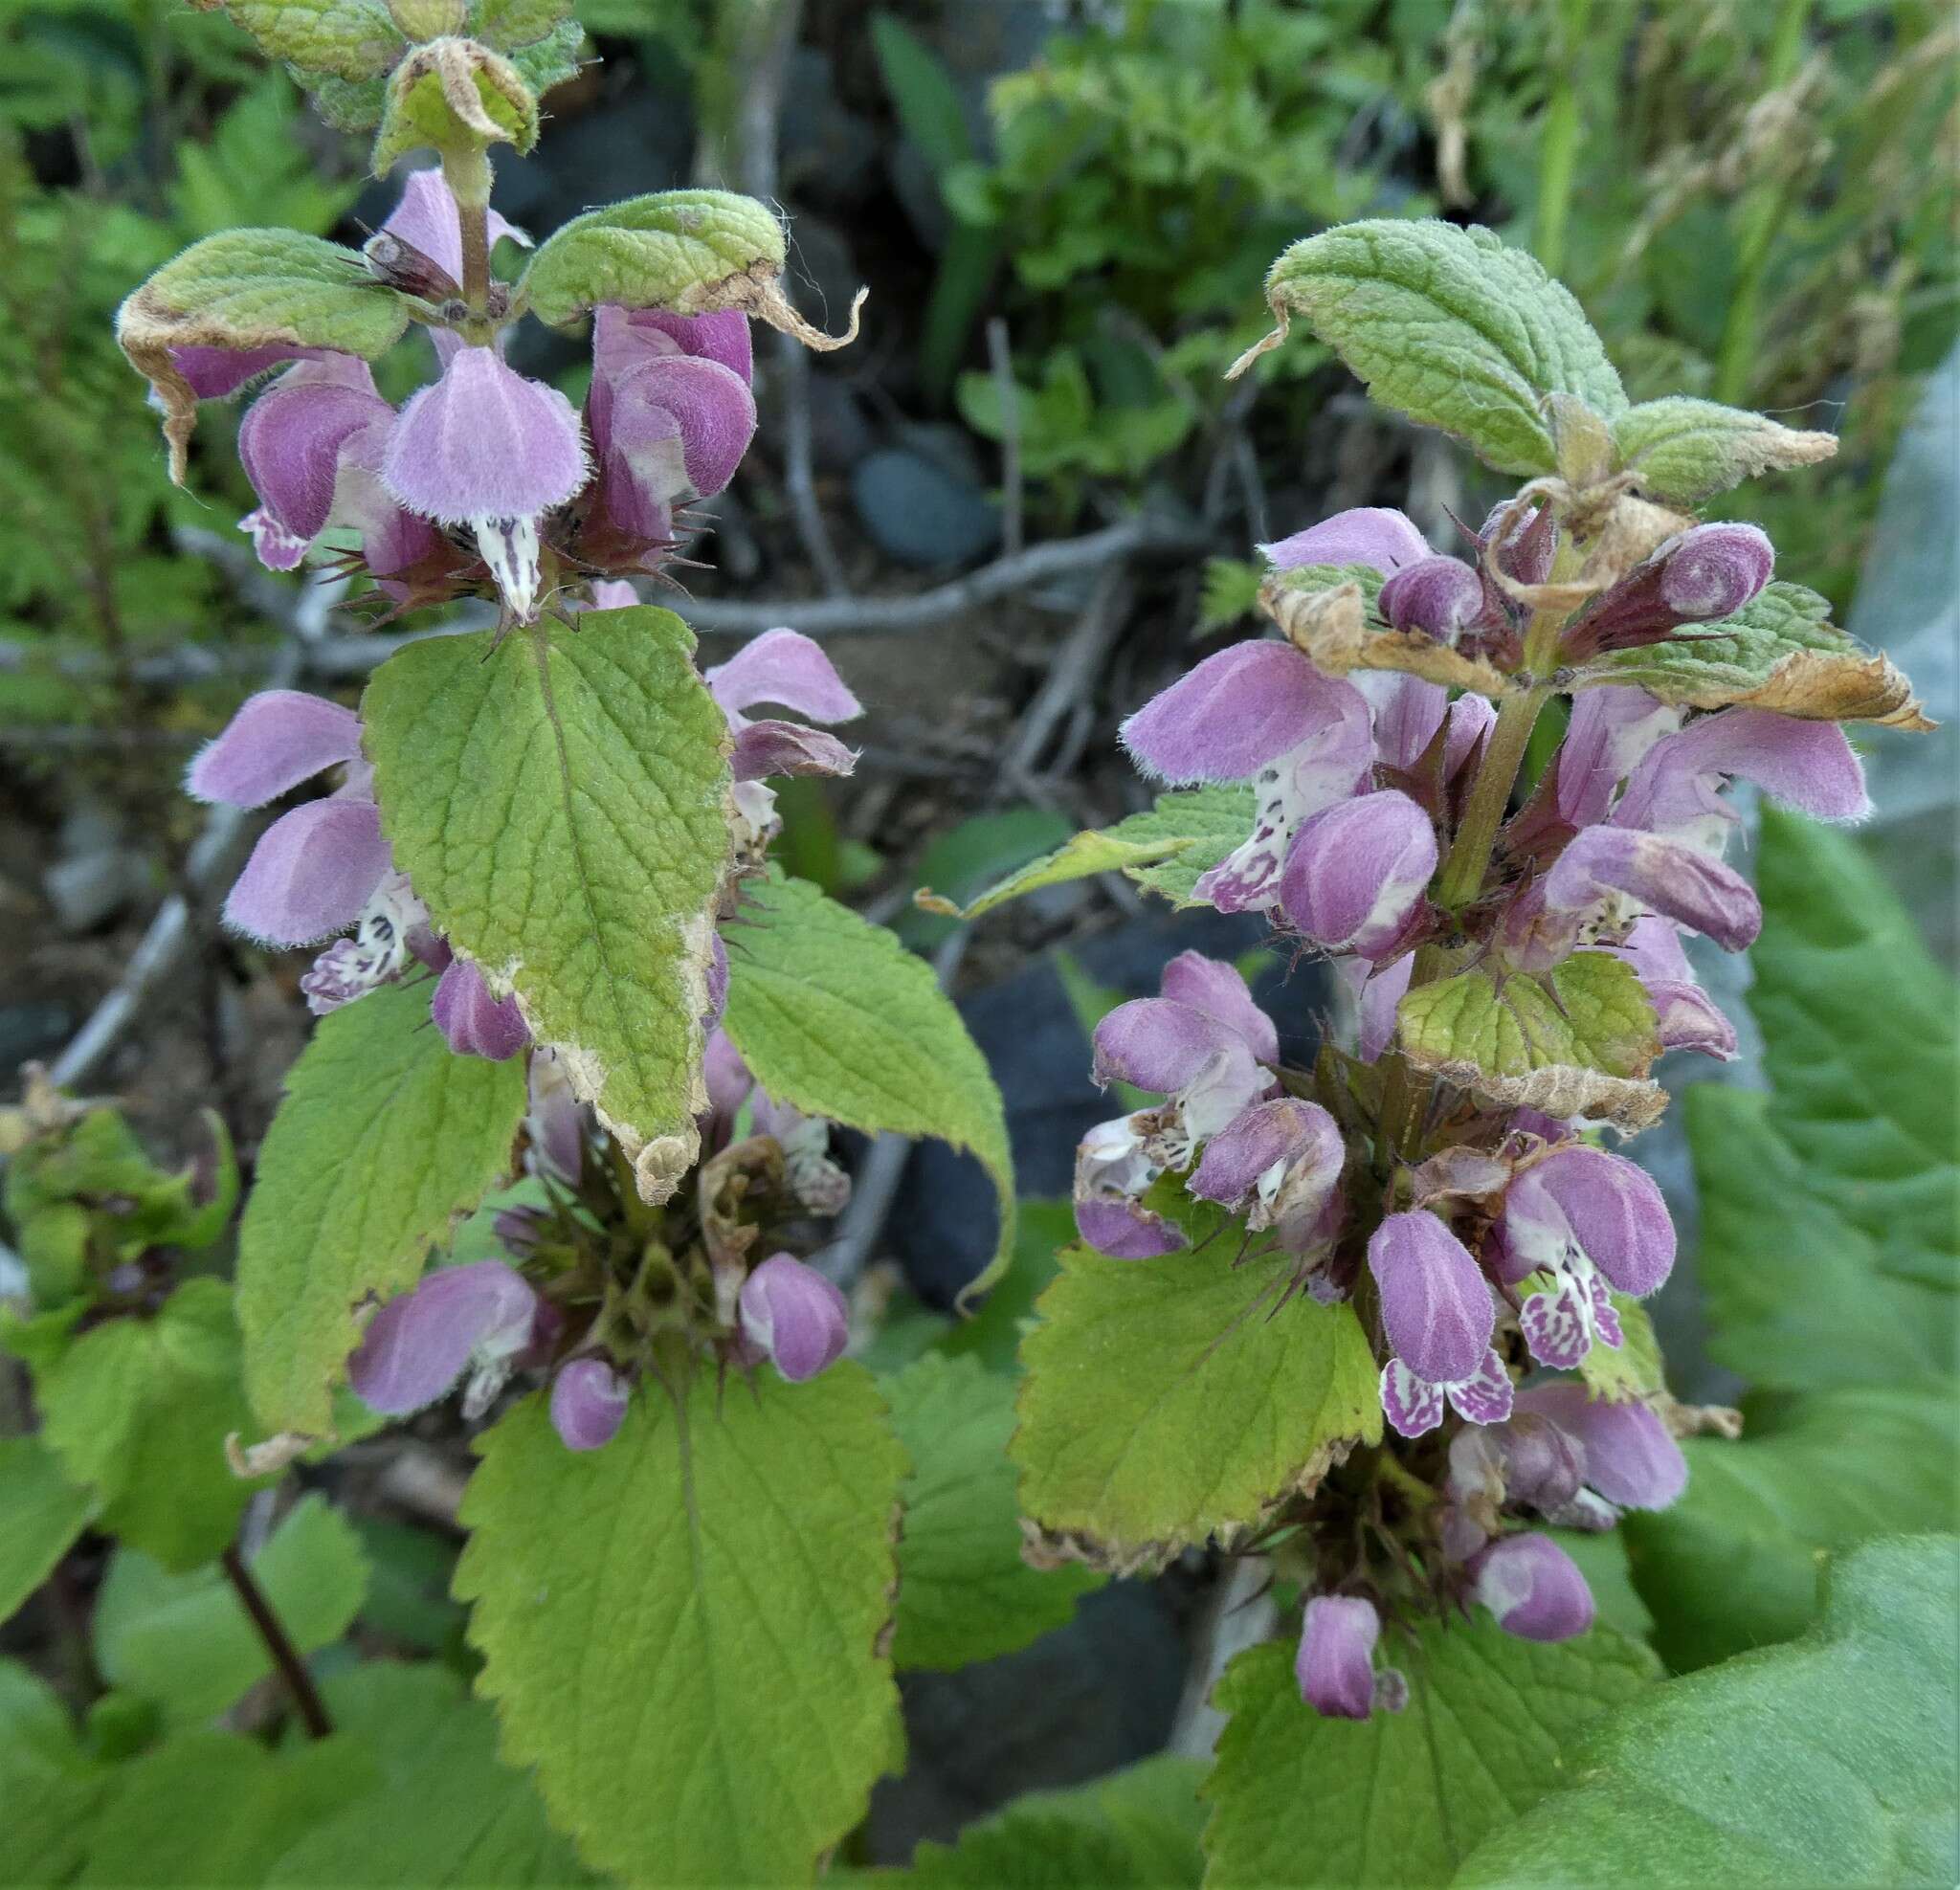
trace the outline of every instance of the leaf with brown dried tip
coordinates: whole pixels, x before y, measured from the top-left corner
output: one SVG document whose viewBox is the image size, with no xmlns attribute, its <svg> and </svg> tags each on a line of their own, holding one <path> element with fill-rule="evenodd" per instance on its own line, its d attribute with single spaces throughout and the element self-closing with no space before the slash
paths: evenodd
<svg viewBox="0 0 1960 1890">
<path fill-rule="evenodd" d="M 182 484 L 198 398 L 170 357 L 173 348 L 208 347 L 247 353 L 276 347 L 317 348 L 375 359 L 394 344 L 409 324 L 406 306 L 392 291 L 372 280 L 357 253 L 317 237 L 284 230 L 248 229 L 225 232 L 197 243 L 165 265 L 123 302 L 117 315 L 116 338 L 132 364 L 151 385 L 162 407 L 172 481 Z"/>
<path fill-rule="evenodd" d="M 1642 490 L 1675 504 L 1694 506 L 1751 477 L 1818 463 L 1833 456 L 1838 448 L 1836 436 L 1827 433 L 1793 430 L 1764 415 L 1696 398 L 1675 396 L 1643 403 L 1621 414 L 1612 429 L 1622 467 L 1637 478 Z"/>
<path fill-rule="evenodd" d="M 1516 685 L 1485 658 L 1467 656 L 1421 632 L 1397 631 L 1370 620 L 1364 592 L 1359 583 L 1346 582 L 1325 589 L 1303 589 L 1297 582 L 1300 572 L 1286 572 L 1268 580 L 1259 589 L 1259 608 L 1302 653 L 1325 674 L 1341 678 L 1357 669 L 1397 671 L 1496 698 L 1514 693 Z"/>
</svg>

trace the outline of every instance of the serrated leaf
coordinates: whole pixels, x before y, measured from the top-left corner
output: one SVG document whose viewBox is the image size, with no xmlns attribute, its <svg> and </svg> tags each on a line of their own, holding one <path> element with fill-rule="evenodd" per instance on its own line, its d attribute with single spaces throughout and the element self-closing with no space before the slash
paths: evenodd
<svg viewBox="0 0 1960 1890">
<path fill-rule="evenodd" d="M 576 77 L 584 62 L 585 30 L 578 21 L 567 19 L 535 42 L 509 48 L 506 54 L 509 63 L 533 95 L 542 100 L 553 88 Z"/>
<path fill-rule="evenodd" d="M 571 0 L 476 0 L 470 11 L 468 29 L 472 36 L 499 50 L 533 44 L 558 29 L 571 11 Z"/>
<path fill-rule="evenodd" d="M 387 71 L 403 54 L 407 43 L 382 0 L 224 0 L 227 14 L 250 34 L 269 57 L 289 62 L 303 73 L 330 75 L 348 81 L 368 80 Z"/>
<path fill-rule="evenodd" d="M 1666 1390 L 1663 1361 L 1652 1322 L 1643 1303 L 1626 1295 L 1615 1292 L 1610 1295 L 1622 1330 L 1623 1342 L 1618 1348 L 1596 1343 L 1580 1362 L 1579 1374 L 1593 1397 L 1618 1403 L 1651 1397 Z"/>
<path fill-rule="evenodd" d="M 869 1376 L 848 1362 L 799 1387 L 765 1370 L 719 1389 L 714 1372 L 696 1369 L 677 1402 L 644 1382 L 616 1438 L 588 1455 L 566 1453 L 539 1397 L 524 1401 L 477 1443 L 481 1458 L 460 1514 L 473 1532 L 457 1575 L 457 1593 L 474 1603 L 469 1637 L 486 1658 L 479 1686 L 498 1702 L 506 1761 L 534 1767 L 546 1804 L 594 1864 L 634 1880 L 700 1884 L 807 1881 L 820 1857 L 863 1815 L 872 1783 L 890 1758 L 898 1700 L 888 1662 L 875 1648 L 892 1609 L 895 1512 L 905 1462 Z"/>
<path fill-rule="evenodd" d="M 320 115 L 328 125 L 345 132 L 353 133 L 369 130 L 378 124 L 385 109 L 388 90 L 385 77 L 351 82 L 327 76 L 297 75 L 305 85 Z"/>
<path fill-rule="evenodd" d="M 805 1112 L 861 1129 L 938 1138 L 977 1156 L 996 1188 L 1001 1224 L 994 1258 L 965 1293 L 984 1292 L 1006 1269 L 1014 1241 L 1014 1190 L 1003 1105 L 987 1064 L 929 967 L 886 932 L 826 898 L 813 885 L 774 875 L 745 886 L 742 923 L 729 928 L 730 991 L 723 1026 L 766 1093 Z"/>
<path fill-rule="evenodd" d="M 140 1550 L 119 1548 L 98 1597 L 94 1618 L 96 1654 L 105 1679 L 131 1694 L 156 1702 L 179 1723 L 208 1720 L 226 1709 L 273 1668 L 265 1645 L 228 1581 L 215 1566 L 174 1576 Z M 338 1639 L 354 1620 L 367 1587 L 368 1563 L 352 1525 L 321 1496 L 313 1493 L 287 1514 L 250 1568 L 254 1577 L 297 1650 L 304 1656 Z"/>
<path fill-rule="evenodd" d="M 1204 1867 L 1198 1840 L 1203 1815 L 1197 1795 L 1205 1767 L 1194 1759 L 1164 1753 L 1090 1783 L 1066 1790 L 1023 1793 L 999 1812 L 964 1827 L 953 1846 L 922 1842 L 908 1870 L 888 1875 L 893 1884 L 943 1890 L 1166 1890 L 1174 1885 L 1196 1890 Z"/>
<path fill-rule="evenodd" d="M 523 1775 L 497 1763 L 495 1719 L 485 1704 L 466 1699 L 463 1679 L 445 1665 L 371 1662 L 326 1681 L 322 1691 L 338 1734 L 359 1741 L 377 1762 L 380 1777 L 368 1790 L 339 1804 L 280 1855 L 258 1882 L 299 1890 L 348 1884 L 467 1885 L 469 1890 L 518 1890 L 518 1886 L 577 1886 L 598 1881 L 579 1864 L 568 1841 L 550 1829 L 537 1792 Z"/>
<path fill-rule="evenodd" d="M 286 1079 L 284 1096 L 263 1144 L 239 1238 L 237 1303 L 246 1345 L 246 1384 L 259 1425 L 273 1432 L 321 1436 L 330 1429 L 331 1395 L 360 1337 L 356 1308 L 407 1291 L 420 1276 L 428 1253 L 503 1174 L 527 1099 L 522 1058 L 501 1063 L 454 1054 L 429 1020 L 429 986 L 413 980 L 381 989 L 323 1018 Z"/>
<path fill-rule="evenodd" d="M 58 1358 L 35 1371 L 35 1395 L 43 1415 L 42 1438 L 72 1480 L 94 1489 L 100 1501 L 99 1524 L 173 1569 L 187 1569 L 213 1557 L 230 1541 L 254 1485 L 234 1477 L 224 1455 L 224 1440 L 252 1423 L 240 1379 L 241 1345 L 227 1284 L 207 1276 L 180 1283 L 154 1317 L 112 1319 L 81 1334 Z"/>
<path fill-rule="evenodd" d="M 502 141 L 523 155 L 535 145 L 538 130 L 538 101 L 514 65 L 493 50 L 465 39 L 444 38 L 413 49 L 390 77 L 385 104 L 370 161 L 375 176 L 386 175 L 404 155 L 427 146 L 441 152 L 477 149 Z"/>
<path fill-rule="evenodd" d="M 1908 679 L 1883 656 L 1871 654 L 1829 621 L 1829 601 L 1799 585 L 1772 582 L 1735 615 L 1690 629 L 1669 640 L 1615 653 L 1578 674 L 1573 686 L 1634 684 L 1668 702 L 1707 710 L 1733 705 L 1760 708 L 1810 720 L 1866 722 L 1910 728 L 1927 727 Z"/>
<path fill-rule="evenodd" d="M 1125 866 L 1125 877 L 1184 909 L 1203 903 L 1193 898 L 1196 880 L 1249 838 L 1256 821 L 1256 801 L 1251 786 L 1230 785 L 1177 790 L 1161 795 L 1152 811 L 1130 816 L 1109 832 L 1140 844 L 1172 836 L 1188 842 L 1157 864 Z"/>
<path fill-rule="evenodd" d="M 722 308 L 753 308 L 785 265 L 785 236 L 774 211 L 754 199 L 716 189 L 684 189 L 632 198 L 587 213 L 564 225 L 535 252 L 518 292 L 547 323 L 562 324 L 602 302 L 634 308 L 658 306 L 690 315 Z"/>
<path fill-rule="evenodd" d="M 1689 509 L 1748 478 L 1770 472 L 1817 463 L 1834 456 L 1838 443 L 1833 434 L 1792 430 L 1767 416 L 1697 398 L 1673 396 L 1638 404 L 1618 416 L 1611 431 L 1623 468 L 1637 477 L 1641 490 L 1654 499 Z"/>
<path fill-rule="evenodd" d="M 1163 834 L 1141 839 L 1125 836 L 1125 822 L 1113 829 L 1080 833 L 993 884 L 963 907 L 952 906 L 952 915 L 969 921 L 1024 895 L 1107 872 L 1159 864 L 1194 844 L 1191 836 Z M 926 910 L 936 912 L 953 904 L 923 890 L 918 898 Z M 1153 816 L 1146 814 L 1133 817 L 1147 823 Z"/>
<path fill-rule="evenodd" d="M 393 856 L 454 945 L 481 965 L 494 989 L 512 989 L 537 1039 L 560 1047 L 571 1081 L 635 1161 L 642 1193 L 664 1199 L 697 1153 L 712 916 L 730 859 L 726 723 L 692 664 L 693 635 L 672 611 L 641 608 L 581 613 L 576 630 L 514 634 L 493 652 L 489 634 L 436 637 L 408 646 L 378 669 L 363 699 L 365 744 Z"/>
<path fill-rule="evenodd" d="M 1630 1512 L 1621 1520 L 1635 1582 L 1656 1620 L 1655 1645 L 1677 1671 L 1701 1666 L 1801 1633 L 1815 1613 L 1816 1573 L 1826 1555 L 1885 1532 L 1943 1530 L 1960 1526 L 1960 1495 L 1951 1471 L 1960 1444 L 1960 1407 L 1950 1379 L 1845 1390 L 1752 1409 L 1741 1441 L 1698 1436 L 1683 1443 L 1691 1473 L 1686 1494 L 1666 1512 Z"/>
<path fill-rule="evenodd" d="M 977 1360 L 928 1354 L 884 1384 L 895 1429 L 914 1467 L 903 1487 L 904 1526 L 900 1552 L 900 1588 L 892 1653 L 897 1667 L 952 1669 L 1015 1650 L 1068 1621 L 1080 1595 L 1100 1585 L 1101 1577 L 1079 1566 L 1039 1572 L 1022 1561 L 1016 1473 L 1006 1453 L 1014 1425 L 1013 1380 L 987 1370 Z"/>
<path fill-rule="evenodd" d="M 282 345 L 329 349 L 373 359 L 394 345 L 406 329 L 409 318 L 402 299 L 368 276 L 358 253 L 291 230 L 231 230 L 194 244 L 158 271 L 122 303 L 117 317 L 117 338 L 134 367 L 149 381 L 163 408 L 172 478 L 181 484 L 197 404 L 193 390 L 170 360 L 169 349 L 192 345 L 242 350 Z"/>
<path fill-rule="evenodd" d="M 1412 1064 L 1506 1107 L 1532 1107 L 1564 1120 L 1581 1114 L 1608 1118 L 1628 1130 L 1650 1124 L 1664 1109 L 1665 1096 L 1645 1076 L 1659 1049 L 1654 1010 L 1631 966 L 1609 953 L 1584 949 L 1541 977 L 1480 967 L 1409 990 L 1397 1008 L 1398 1042 Z"/>
<path fill-rule="evenodd" d="M 1647 1651 L 1606 1630 L 1549 1646 L 1507 1636 L 1481 1611 L 1471 1623 L 1425 1621 L 1414 1637 L 1385 1635 L 1377 1658 L 1408 1675 L 1411 1698 L 1405 1710 L 1358 1722 L 1322 1717 L 1301 1700 L 1290 1643 L 1267 1643 L 1238 1656 L 1217 1686 L 1214 1701 L 1230 1716 L 1202 1795 L 1213 1809 L 1203 1838 L 1210 1881 L 1224 1885 L 1297 1883 L 1306 1870 L 1317 1884 L 1408 1886 L 1444 1883 L 1483 1835 L 1517 1817 L 1554 1785 L 1574 1737 L 1607 1711 L 1647 1692 L 1656 1668 Z"/>
<path fill-rule="evenodd" d="M 1960 1598 L 1960 1546 L 1948 1537 L 1876 1543 L 1834 1567 L 1823 1622 L 1808 1637 L 1655 1689 L 1597 1724 L 1568 1768 L 1572 1782 L 1481 1846 L 1453 1881 L 1461 1884 L 1653 1885 L 1932 1884 L 1951 1881 L 1956 1846 L 1953 1614 Z"/>
<path fill-rule="evenodd" d="M 33 1436 L 0 1438 L 0 1622 L 11 1616 L 47 1577 L 87 1525 L 96 1504 L 92 1493 L 67 1480 L 59 1461 Z"/>
<path fill-rule="evenodd" d="M 1499 471 L 1528 476 L 1554 472 L 1558 459 L 1547 410 L 1547 395 L 1572 395 L 1610 421 L 1628 407 L 1619 380 L 1577 300 L 1525 252 L 1505 246 L 1492 232 L 1424 219 L 1366 221 L 1340 226 L 1295 244 L 1277 260 L 1267 278 L 1267 299 L 1280 322 L 1278 340 L 1296 316 L 1329 345 L 1382 405 L 1460 437 Z"/>
<path fill-rule="evenodd" d="M 1024 1379 L 1012 1452 L 1022 1472 L 1021 1506 L 1064 1553 L 1075 1552 L 1118 1571 L 1160 1566 L 1181 1547 L 1248 1528 L 1295 1490 L 1309 1488 L 1354 1442 L 1375 1442 L 1382 1434 L 1377 1365 L 1351 1305 L 1322 1306 L 1303 1294 L 1273 1309 L 1293 1270 L 1290 1256 L 1271 1252 L 1235 1266 L 1230 1232 L 1200 1250 L 1143 1260 L 1115 1260 L 1079 1247 L 1062 1251 L 1058 1277 L 1036 1303 L 1040 1323 L 1023 1343 Z"/>
</svg>

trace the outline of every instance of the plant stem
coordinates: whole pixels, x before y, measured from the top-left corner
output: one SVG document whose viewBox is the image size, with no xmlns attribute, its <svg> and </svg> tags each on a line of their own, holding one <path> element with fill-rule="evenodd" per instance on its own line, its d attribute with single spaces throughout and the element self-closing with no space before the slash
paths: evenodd
<svg viewBox="0 0 1960 1890">
<path fill-rule="evenodd" d="M 1774 239 L 1794 189 L 1791 183 L 1772 181 L 1757 186 L 1746 195 L 1741 210 L 1736 279 L 1720 343 L 1713 398 L 1733 406 L 1746 401 L 1760 352 L 1758 327 L 1762 289 Z M 1762 90 L 1766 94 L 1787 86 L 1795 76 L 1803 53 L 1810 0 L 1784 0 L 1768 54 Z"/>
<path fill-rule="evenodd" d="M 473 145 L 445 148 L 441 156 L 444 175 L 458 207 L 461 245 L 463 299 L 473 315 L 480 317 L 487 313 L 490 279 L 489 262 L 490 249 L 487 223 L 492 172 L 485 148 Z"/>
<path fill-rule="evenodd" d="M 1564 245 L 1581 125 L 1580 104 L 1574 73 L 1592 10 L 1592 0 L 1564 0 L 1558 11 L 1558 44 L 1554 54 L 1555 73 L 1553 91 L 1545 111 L 1540 146 L 1540 177 L 1533 233 L 1533 249 L 1538 260 L 1553 277 L 1562 273 Z"/>
<path fill-rule="evenodd" d="M 1441 873 L 1436 897 L 1438 903 L 1454 914 L 1480 893 L 1513 786 L 1540 712 L 1551 691 L 1542 686 L 1503 700 Z"/>
<path fill-rule="evenodd" d="M 334 1729 L 323 1701 L 304 1663 L 268 1600 L 248 1568 L 234 1543 L 227 1546 L 220 1555 L 220 1566 L 264 1644 L 288 1691 L 310 1738 L 317 1740 L 329 1736 Z"/>
</svg>

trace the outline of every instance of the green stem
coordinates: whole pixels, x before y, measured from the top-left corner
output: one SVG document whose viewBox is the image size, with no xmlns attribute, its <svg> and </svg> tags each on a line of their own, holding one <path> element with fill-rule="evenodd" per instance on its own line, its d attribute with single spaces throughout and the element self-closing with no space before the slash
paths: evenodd
<svg viewBox="0 0 1960 1890">
<path fill-rule="evenodd" d="M 1763 284 L 1774 240 L 1793 191 L 1786 182 L 1768 182 L 1748 192 L 1741 208 L 1736 281 L 1723 329 L 1713 396 L 1724 404 L 1738 405 L 1746 401 L 1760 350 L 1758 333 Z M 1785 87 L 1795 77 L 1803 53 L 1811 0 L 1784 0 L 1769 51 L 1762 88 L 1765 94 Z"/>
<path fill-rule="evenodd" d="M 1506 812 L 1508 800 L 1539 713 L 1551 692 L 1543 686 L 1504 698 L 1441 873 L 1436 896 L 1437 903 L 1454 914 L 1477 897 L 1488 868 L 1497 834 Z"/>
<path fill-rule="evenodd" d="M 1593 0 L 1564 0 L 1559 10 L 1559 41 L 1553 90 L 1545 112 L 1541 136 L 1539 190 L 1534 219 L 1533 249 L 1538 260 L 1553 277 L 1563 273 L 1565 241 L 1581 125 L 1576 69 L 1590 22 Z"/>
</svg>

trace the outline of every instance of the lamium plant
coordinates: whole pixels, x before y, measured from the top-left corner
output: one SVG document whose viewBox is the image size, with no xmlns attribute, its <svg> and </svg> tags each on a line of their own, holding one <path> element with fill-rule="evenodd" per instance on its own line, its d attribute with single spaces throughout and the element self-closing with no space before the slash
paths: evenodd
<svg viewBox="0 0 1960 1890">
<path fill-rule="evenodd" d="M 1188 950 L 1094 1028 L 1093 1075 L 1130 1100 L 1075 1151 L 1074 1231 L 1035 1307 L 996 1288 L 1017 1237 L 1002 1099 L 928 964 L 771 859 L 779 778 L 851 773 L 858 696 L 815 641 L 780 627 L 703 667 L 683 616 L 638 600 L 682 553 L 692 506 L 727 487 L 755 432 L 751 321 L 827 348 L 781 290 L 787 234 L 772 208 L 719 189 L 666 190 L 596 208 L 534 243 L 493 209 L 493 154 L 536 142 L 540 93 L 576 70 L 581 35 L 560 0 L 223 0 L 343 128 L 374 128 L 377 174 L 432 152 L 361 251 L 278 229 L 210 236 L 134 289 L 117 322 L 183 478 L 200 402 L 248 395 L 237 446 L 258 502 L 239 525 L 268 569 L 344 573 L 376 620 L 474 598 L 495 622 L 405 640 L 354 706 L 289 688 L 252 696 L 189 767 L 195 799 L 276 813 L 225 899 L 226 924 L 260 945 L 316 952 L 299 983 L 317 1022 L 252 1166 L 233 1287 L 185 1262 L 228 1226 L 237 1184 L 228 1141 L 182 1175 L 156 1169 L 114 1114 L 36 1083 L 4 1126 L 28 1300 L 0 1338 L 30 1371 L 41 1429 L 0 1452 L 43 1532 L 0 1568 L 31 1591 L 93 1523 L 174 1583 L 216 1557 L 268 1650 L 195 1685 L 207 1719 L 274 1668 L 311 1741 L 199 1747 L 121 1679 L 58 1789 L 90 1791 L 69 1861 L 111 1881 L 138 1829 L 97 1772 L 136 1750 L 157 1768 L 248 1765 L 264 1797 L 182 1881 L 350 1881 L 421 1820 L 407 1740 L 481 1737 L 447 1778 L 481 1823 L 387 1879 L 801 1883 L 824 1870 L 904 1751 L 896 1670 L 956 1667 L 1025 1646 L 1107 1576 L 1150 1573 L 1193 1550 L 1250 1567 L 1282 1625 L 1224 1672 L 1205 1848 L 1213 1882 L 1373 1879 L 1375 1780 L 1394 1779 L 1398 1881 L 1435 1881 L 1544 1797 L 1588 1720 L 1653 1691 L 1654 1657 L 1599 1617 L 1597 1544 L 1684 1499 L 1695 1435 L 1738 1420 L 1670 1397 L 1646 1302 L 1676 1263 L 1668 1207 L 1625 1145 L 1662 1115 L 1661 1054 L 1735 1055 L 1737 1032 L 1697 980 L 1682 939 L 1749 945 L 1763 909 L 1735 859 L 1732 782 L 1827 823 L 1868 812 L 1848 722 L 1927 727 L 1904 676 L 1837 629 L 1760 531 L 1696 514 L 1738 480 L 1826 458 L 1832 440 L 1695 398 L 1633 404 L 1573 298 L 1490 233 L 1422 221 L 1341 225 L 1287 250 L 1268 278 L 1278 328 L 1235 372 L 1303 322 L 1396 414 L 1455 435 L 1517 487 L 1438 550 L 1400 510 L 1345 510 L 1264 547 L 1266 633 L 1206 657 L 1121 724 L 1157 806 L 1028 865 L 966 909 L 1115 869 L 1179 907 L 1260 916 L 1281 959 L 1331 963 L 1343 1013 L 1306 1063 L 1236 966 Z M 249 1568 L 236 1535 L 247 1503 L 387 1425 L 440 1409 L 476 1451 L 454 1580 L 486 1707 L 372 1661 L 323 1686 L 302 1657 L 348 1626 L 278 1628 L 278 1569 L 345 1558 L 326 1505 L 306 1495 Z M 828 1263 L 851 1186 L 834 1126 L 942 1139 L 978 1159 L 1000 1199 L 996 1256 L 908 1362 Z M 584 407 L 505 360 L 523 320 L 590 334 Z M 1870 1552 L 1804 1657 L 1844 1660 L 1891 1550 Z M 1057 1868 L 1122 1825 L 1116 1798 L 1041 1824 Z M 412 334 L 427 383 L 393 405 L 369 367 Z M 1473 1781 L 1437 1731 L 1451 1717 L 1490 1737 Z"/>
</svg>

